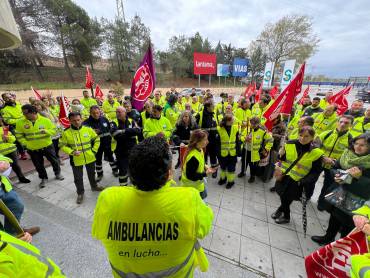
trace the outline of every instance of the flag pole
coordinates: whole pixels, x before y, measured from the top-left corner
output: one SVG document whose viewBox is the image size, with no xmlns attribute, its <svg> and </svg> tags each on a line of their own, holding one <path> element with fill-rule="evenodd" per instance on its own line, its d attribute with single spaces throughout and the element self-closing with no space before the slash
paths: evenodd
<svg viewBox="0 0 370 278">
<path fill-rule="evenodd" d="M 198 88 L 200 88 L 200 73 L 198 76 Z"/>
<path fill-rule="evenodd" d="M 96 98 L 94 97 L 93 84 L 90 89 L 91 89 L 91 94 L 92 98 Z"/>
</svg>

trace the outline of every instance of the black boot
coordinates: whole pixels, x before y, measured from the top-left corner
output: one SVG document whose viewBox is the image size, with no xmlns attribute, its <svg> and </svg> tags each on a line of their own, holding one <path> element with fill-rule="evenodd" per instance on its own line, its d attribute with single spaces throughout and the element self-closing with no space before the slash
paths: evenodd
<svg viewBox="0 0 370 278">
<path fill-rule="evenodd" d="M 273 219 L 277 219 L 278 218 L 282 215 L 282 211 L 278 208 L 275 212 L 271 214 L 271 218 Z"/>
<path fill-rule="evenodd" d="M 275 219 L 275 223 L 280 224 L 285 224 L 290 223 L 290 218 L 288 218 L 284 215 L 279 215 L 281 216 Z"/>
<path fill-rule="evenodd" d="M 332 238 L 328 238 L 330 237 L 326 235 L 322 236 L 313 236 L 311 237 L 312 241 L 313 241 L 319 244 L 320 245 L 326 245 L 334 241 L 336 239 Z"/>
<path fill-rule="evenodd" d="M 241 178 L 245 176 L 245 172 L 240 172 L 238 175 L 239 178 Z"/>
<path fill-rule="evenodd" d="M 218 173 L 217 169 L 213 174 L 212 172 L 212 178 L 217 178 L 217 171 Z"/>
<path fill-rule="evenodd" d="M 248 183 L 253 183 L 255 180 L 255 176 L 250 176 L 249 180 L 248 178 Z"/>
<path fill-rule="evenodd" d="M 233 180 L 232 182 L 228 182 L 226 186 L 226 189 L 230 189 L 234 186 L 235 182 Z"/>
<path fill-rule="evenodd" d="M 227 180 L 225 177 L 224 179 L 220 178 L 219 182 L 218 180 L 218 185 L 222 185 L 226 183 L 227 181 Z"/>
</svg>

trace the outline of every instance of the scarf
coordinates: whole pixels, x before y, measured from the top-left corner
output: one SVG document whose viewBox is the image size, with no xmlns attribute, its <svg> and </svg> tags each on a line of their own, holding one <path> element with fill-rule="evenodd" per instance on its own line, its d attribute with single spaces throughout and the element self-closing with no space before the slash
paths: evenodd
<svg viewBox="0 0 370 278">
<path fill-rule="evenodd" d="M 352 151 L 348 149 L 343 152 L 343 153 L 339 161 L 342 168 L 346 170 L 352 167 L 357 166 L 364 169 L 370 169 L 370 154 L 365 155 L 363 156 L 359 156 L 357 155 Z"/>
</svg>

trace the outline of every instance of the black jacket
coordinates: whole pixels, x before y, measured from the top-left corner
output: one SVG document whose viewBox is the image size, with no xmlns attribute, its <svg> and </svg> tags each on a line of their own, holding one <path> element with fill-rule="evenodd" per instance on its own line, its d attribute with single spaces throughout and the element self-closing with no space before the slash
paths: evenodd
<svg viewBox="0 0 370 278">
<path fill-rule="evenodd" d="M 110 127 L 110 131 L 113 137 L 117 142 L 117 144 L 115 152 L 117 155 L 128 155 L 130 150 L 137 144 L 137 139 L 141 132 L 141 130 L 134 121 L 129 121 L 128 117 L 127 116 L 125 122 L 122 121 L 117 119 L 118 125 L 114 122 L 111 122 Z"/>
<path fill-rule="evenodd" d="M 198 128 L 197 124 L 195 127 L 191 128 L 190 126 L 186 127 L 183 125 L 179 125 L 177 124 L 173 133 L 173 140 L 175 144 L 175 145 L 179 145 L 182 143 L 187 144 L 190 138 L 191 131 L 196 129 Z"/>
<path fill-rule="evenodd" d="M 108 119 L 102 116 L 98 119 L 97 120 L 90 116 L 88 119 L 83 122 L 83 125 L 90 127 L 95 130 L 99 130 L 98 131 L 97 133 L 100 138 L 100 146 L 103 147 L 110 147 L 111 141 L 110 128 L 110 124 Z"/>
</svg>

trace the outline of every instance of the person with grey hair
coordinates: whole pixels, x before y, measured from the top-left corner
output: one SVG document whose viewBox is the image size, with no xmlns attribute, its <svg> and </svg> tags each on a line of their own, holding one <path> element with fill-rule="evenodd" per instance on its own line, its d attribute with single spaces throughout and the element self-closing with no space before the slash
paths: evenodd
<svg viewBox="0 0 370 278">
<path fill-rule="evenodd" d="M 175 128 L 173 132 L 172 141 L 174 142 L 175 146 L 180 146 L 181 143 L 185 144 L 189 144 L 189 139 L 192 131 L 198 128 L 198 126 L 196 122 L 194 117 L 190 111 L 183 111 L 180 115 L 176 124 Z M 180 164 L 180 151 L 177 163 L 175 166 L 175 169 L 179 168 Z"/>
<path fill-rule="evenodd" d="M 114 151 L 116 156 L 119 173 L 119 184 L 122 186 L 128 186 L 128 157 L 131 150 L 138 142 L 138 137 L 141 133 L 141 130 L 136 122 L 128 117 L 127 111 L 124 107 L 120 106 L 116 110 L 116 118 L 111 122 L 110 129 L 111 134 L 114 140 Z"/>
</svg>

